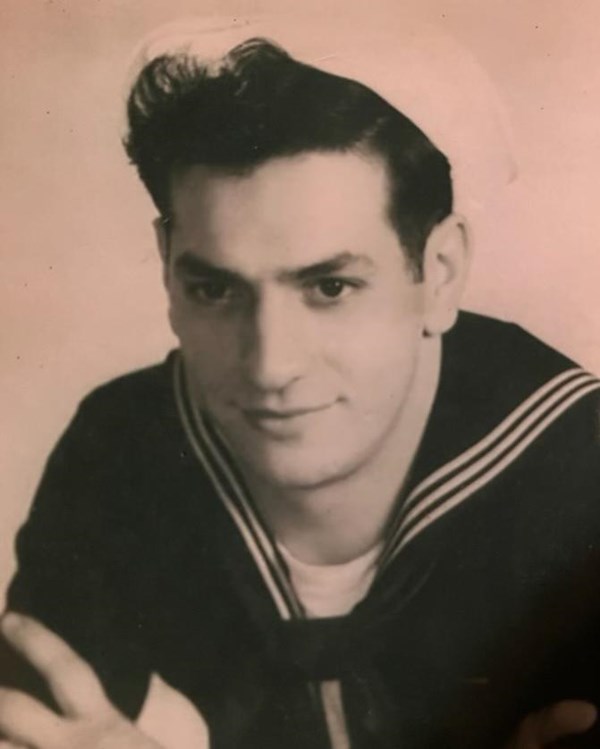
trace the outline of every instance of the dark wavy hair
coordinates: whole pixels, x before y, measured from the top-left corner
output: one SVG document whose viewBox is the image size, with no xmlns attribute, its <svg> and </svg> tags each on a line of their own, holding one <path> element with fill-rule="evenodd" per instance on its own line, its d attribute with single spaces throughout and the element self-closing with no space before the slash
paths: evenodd
<svg viewBox="0 0 600 749">
<path fill-rule="evenodd" d="M 204 64 L 188 54 L 165 55 L 154 59 L 140 72 L 127 101 L 129 131 L 124 146 L 161 215 L 169 217 L 169 180 L 175 168 L 200 164 L 239 174 L 247 173 L 269 159 L 312 151 L 337 152 L 360 150 L 379 155 L 386 165 L 390 188 L 388 215 L 414 272 L 420 278 L 423 248 L 431 229 L 452 211 L 452 188 L 449 161 L 411 121 L 367 87 L 355 81 L 335 76 L 297 61 L 272 42 L 255 37 L 235 47 L 217 63 Z"/>
</svg>

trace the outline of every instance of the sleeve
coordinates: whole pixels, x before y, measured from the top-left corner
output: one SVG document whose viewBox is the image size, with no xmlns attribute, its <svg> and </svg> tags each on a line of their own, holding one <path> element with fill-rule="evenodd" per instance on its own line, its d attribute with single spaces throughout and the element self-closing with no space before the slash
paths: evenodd
<svg viewBox="0 0 600 749">
<path fill-rule="evenodd" d="M 63 638 L 95 669 L 113 703 L 130 718 L 137 715 L 145 698 L 149 681 L 149 667 L 146 618 L 139 593 L 138 584 L 143 545 L 143 525 L 131 481 L 124 471 L 119 434 L 107 428 L 107 416 L 85 402 L 51 454 L 28 517 L 17 538 L 17 570 L 7 593 L 7 608 L 35 617 Z M 30 679 L 27 684 L 43 700 L 43 695 Z"/>
</svg>

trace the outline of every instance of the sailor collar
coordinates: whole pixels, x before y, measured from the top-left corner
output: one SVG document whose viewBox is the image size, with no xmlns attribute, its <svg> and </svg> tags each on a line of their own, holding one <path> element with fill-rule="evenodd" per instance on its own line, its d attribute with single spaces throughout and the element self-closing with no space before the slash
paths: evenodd
<svg viewBox="0 0 600 749">
<path fill-rule="evenodd" d="M 375 580 L 425 532 L 458 507 L 477 499 L 481 490 L 514 463 L 555 422 L 577 402 L 600 387 L 600 380 L 513 325 L 463 312 L 453 330 L 444 337 L 440 381 L 429 420 L 396 512 L 390 521 Z M 234 460 L 210 420 L 195 408 L 187 389 L 180 356 L 174 359 L 173 382 L 178 413 L 191 448 L 210 480 L 218 497 L 235 525 L 262 578 L 281 617 L 285 620 L 304 618 L 303 608 L 296 596 L 276 542 L 254 504 Z"/>
</svg>

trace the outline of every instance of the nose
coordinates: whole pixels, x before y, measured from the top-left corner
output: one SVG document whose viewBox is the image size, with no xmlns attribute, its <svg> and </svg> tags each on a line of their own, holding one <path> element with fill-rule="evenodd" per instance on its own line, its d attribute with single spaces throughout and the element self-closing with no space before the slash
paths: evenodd
<svg viewBox="0 0 600 749">
<path fill-rule="evenodd" d="M 306 336 L 304 335 L 300 311 L 293 308 L 285 298 L 279 298 L 275 295 L 270 296 L 265 294 L 256 303 L 253 313 L 248 319 L 245 333 L 244 350 L 245 371 L 250 384 L 255 388 L 264 392 L 282 392 L 293 383 L 302 378 L 306 367 Z"/>
</svg>

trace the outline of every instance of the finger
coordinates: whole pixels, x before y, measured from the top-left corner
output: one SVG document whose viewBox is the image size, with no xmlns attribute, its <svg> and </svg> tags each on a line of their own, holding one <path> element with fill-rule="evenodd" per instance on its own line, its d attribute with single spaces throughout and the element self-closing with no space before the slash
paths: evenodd
<svg viewBox="0 0 600 749">
<path fill-rule="evenodd" d="M 105 713 L 112 713 L 114 710 L 110 704 L 98 679 L 91 667 L 72 650 L 62 639 L 32 618 L 10 612 L 2 618 L 1 625 L 2 632 L 10 644 L 34 666 L 46 680 L 58 705 L 67 716 L 73 717 L 93 714 L 97 717 Z"/>
<path fill-rule="evenodd" d="M 60 746 L 63 733 L 63 719 L 31 697 L 19 691 L 0 688 L 0 736 L 8 740 L 11 744 L 39 746 Z"/>
<path fill-rule="evenodd" d="M 530 716 L 527 720 L 527 738 L 533 746 L 543 746 L 551 743 L 561 738 L 585 732 L 595 723 L 597 715 L 597 710 L 591 703 L 573 700 L 566 700 L 552 705 Z"/>
</svg>

